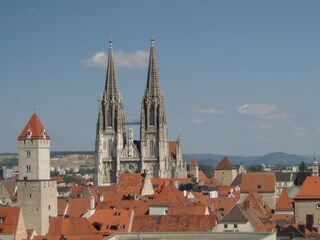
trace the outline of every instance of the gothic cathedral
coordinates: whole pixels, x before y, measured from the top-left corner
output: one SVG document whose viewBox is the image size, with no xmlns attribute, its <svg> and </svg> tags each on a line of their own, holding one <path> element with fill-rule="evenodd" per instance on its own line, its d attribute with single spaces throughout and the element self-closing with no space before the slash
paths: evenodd
<svg viewBox="0 0 320 240">
<path fill-rule="evenodd" d="M 133 140 L 133 130 L 129 127 L 127 135 L 123 101 L 117 83 L 112 41 L 109 42 L 109 48 L 107 70 L 105 88 L 100 101 L 96 135 L 95 156 L 95 185 L 113 185 L 118 183 L 120 175 L 124 172 L 141 173 L 146 173 L 155 178 L 162 178 L 183 177 L 187 177 L 186 164 L 182 158 L 181 142 L 179 138 L 175 141 L 168 141 L 168 126 L 165 111 L 164 97 L 160 87 L 155 51 L 154 40 L 151 38 L 151 43 L 148 73 L 147 84 L 141 105 L 140 130 L 140 140 Z"/>
</svg>

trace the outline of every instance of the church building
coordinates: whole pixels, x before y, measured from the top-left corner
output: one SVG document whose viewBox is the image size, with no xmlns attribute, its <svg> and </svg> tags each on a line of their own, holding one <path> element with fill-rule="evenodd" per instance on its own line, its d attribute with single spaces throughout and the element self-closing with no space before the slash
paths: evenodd
<svg viewBox="0 0 320 240">
<path fill-rule="evenodd" d="M 168 141 L 168 125 L 166 116 L 164 96 L 160 88 L 154 41 L 152 38 L 151 43 L 148 73 L 146 88 L 144 94 L 141 104 L 140 127 L 140 140 L 133 140 L 133 129 L 126 130 L 125 112 L 122 98 L 118 86 L 116 75 L 116 69 L 112 41 L 109 42 L 109 48 L 106 79 L 104 91 L 100 101 L 97 125 L 95 152 L 95 185 L 113 185 L 118 183 L 120 175 L 124 172 L 141 173 L 145 173 L 154 178 L 187 177 L 186 164 L 182 158 L 181 142 L 179 138 L 175 141 Z"/>
</svg>

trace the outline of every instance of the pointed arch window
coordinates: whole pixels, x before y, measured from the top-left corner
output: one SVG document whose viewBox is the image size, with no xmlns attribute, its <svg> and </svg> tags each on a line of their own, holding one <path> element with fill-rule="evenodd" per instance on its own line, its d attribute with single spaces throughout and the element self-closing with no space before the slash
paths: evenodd
<svg viewBox="0 0 320 240">
<path fill-rule="evenodd" d="M 152 126 L 156 125 L 155 124 L 155 111 L 154 106 L 151 106 L 150 111 L 150 119 L 149 124 Z"/>
<path fill-rule="evenodd" d="M 112 157 L 113 145 L 112 139 L 109 139 L 108 142 L 108 156 L 111 157 Z"/>
<path fill-rule="evenodd" d="M 150 149 L 149 150 L 150 156 L 155 156 L 155 142 L 156 141 L 152 140 L 150 142 Z"/>
<path fill-rule="evenodd" d="M 107 112 L 107 126 L 110 127 L 112 126 L 112 111 L 110 107 Z"/>
</svg>

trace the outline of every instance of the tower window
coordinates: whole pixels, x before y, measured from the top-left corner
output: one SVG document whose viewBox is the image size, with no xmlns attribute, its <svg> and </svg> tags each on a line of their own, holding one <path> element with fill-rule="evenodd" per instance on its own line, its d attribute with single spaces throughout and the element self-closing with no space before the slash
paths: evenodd
<svg viewBox="0 0 320 240">
<path fill-rule="evenodd" d="M 26 172 L 31 172 L 31 166 L 30 165 L 26 165 Z"/>
<path fill-rule="evenodd" d="M 30 139 L 32 136 L 32 132 L 29 128 L 27 131 L 27 139 Z"/>
<path fill-rule="evenodd" d="M 28 149 L 26 152 L 26 157 L 29 158 L 30 158 L 31 154 L 31 153 Z"/>
<path fill-rule="evenodd" d="M 154 140 L 151 140 L 150 143 L 150 153 L 149 151 L 150 155 L 151 156 L 155 156 L 155 144 Z"/>
<path fill-rule="evenodd" d="M 150 110 L 150 119 L 149 124 L 152 126 L 156 125 L 155 124 L 155 116 L 154 112 L 155 114 L 154 106 L 152 106 Z"/>
<path fill-rule="evenodd" d="M 111 157 L 112 157 L 113 145 L 112 139 L 109 139 L 108 142 L 108 156 Z"/>
<path fill-rule="evenodd" d="M 110 127 L 112 126 L 112 113 L 111 108 L 109 108 L 107 114 L 107 126 Z"/>
</svg>

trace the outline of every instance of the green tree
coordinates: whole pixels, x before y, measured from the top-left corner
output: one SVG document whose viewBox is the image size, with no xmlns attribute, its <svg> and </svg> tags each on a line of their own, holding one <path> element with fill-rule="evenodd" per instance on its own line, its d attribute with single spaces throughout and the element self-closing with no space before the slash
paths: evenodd
<svg viewBox="0 0 320 240">
<path fill-rule="evenodd" d="M 299 171 L 303 172 L 307 171 L 307 166 L 303 160 L 299 166 Z"/>
<path fill-rule="evenodd" d="M 248 167 L 248 171 L 253 172 L 259 172 L 263 171 L 263 166 L 260 164 L 256 165 L 251 165 Z"/>
<path fill-rule="evenodd" d="M 207 177 L 208 178 L 210 178 L 214 176 L 214 168 L 212 166 L 206 165 L 199 165 L 199 170 L 202 170 Z"/>
</svg>

